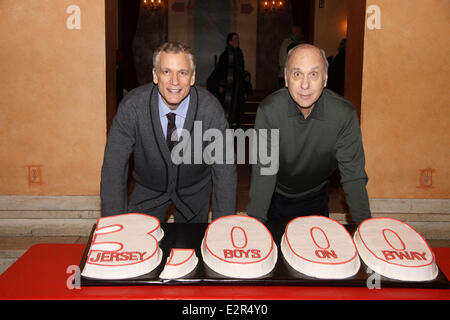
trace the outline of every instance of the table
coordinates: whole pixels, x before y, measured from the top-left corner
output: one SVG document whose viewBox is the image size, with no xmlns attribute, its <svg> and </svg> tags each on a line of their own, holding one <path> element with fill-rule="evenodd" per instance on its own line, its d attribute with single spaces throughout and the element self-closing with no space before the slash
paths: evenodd
<svg viewBox="0 0 450 320">
<path fill-rule="evenodd" d="M 338 300 L 393 300 L 398 299 L 407 300 L 450 299 L 450 289 L 419 289 L 397 288 L 383 288 L 370 290 L 364 287 L 327 287 L 281 286 L 176 286 L 143 286 L 93 287 L 82 287 L 78 289 L 69 289 L 67 283 L 71 283 L 69 277 L 74 275 L 74 271 L 67 273 L 68 268 L 78 266 L 86 246 L 82 244 L 37 244 L 32 247 L 0 276 L 0 299 L 16 299 L 41 300 L 46 299 L 59 300 L 68 299 L 72 300 L 101 299 L 166 299 L 207 300 L 211 299 L 228 300 Z M 450 248 L 433 248 L 439 266 L 446 277 L 450 279 Z"/>
</svg>

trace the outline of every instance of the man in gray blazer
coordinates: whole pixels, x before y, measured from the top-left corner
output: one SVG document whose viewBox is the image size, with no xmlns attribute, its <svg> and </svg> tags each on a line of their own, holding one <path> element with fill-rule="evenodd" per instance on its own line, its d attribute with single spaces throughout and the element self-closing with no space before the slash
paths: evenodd
<svg viewBox="0 0 450 320">
<path fill-rule="evenodd" d="M 199 137 L 192 137 L 185 141 L 179 141 L 191 145 L 192 157 L 198 160 L 178 164 L 172 161 L 171 152 L 181 128 L 192 135 L 201 124 L 202 133 L 209 129 L 221 130 L 223 137 L 228 126 L 222 107 L 216 98 L 203 88 L 195 86 L 195 62 L 192 49 L 180 42 L 168 42 L 155 50 L 153 58 L 153 83 L 136 88 L 126 95 L 120 105 L 109 132 L 102 171 L 101 187 L 102 215 L 108 216 L 130 212 L 144 213 L 154 216 L 163 221 L 169 206 L 173 202 L 175 206 L 174 215 L 175 222 L 207 222 L 210 203 L 210 197 L 212 192 L 212 219 L 236 213 L 236 204 L 237 173 L 235 164 L 228 164 L 219 161 L 211 164 L 197 161 L 203 156 L 194 153 L 202 152 L 212 142 L 200 140 L 201 146 L 198 146 Z M 134 154 L 134 168 L 133 175 L 136 183 L 128 204 L 127 193 L 128 166 L 131 153 Z"/>
</svg>

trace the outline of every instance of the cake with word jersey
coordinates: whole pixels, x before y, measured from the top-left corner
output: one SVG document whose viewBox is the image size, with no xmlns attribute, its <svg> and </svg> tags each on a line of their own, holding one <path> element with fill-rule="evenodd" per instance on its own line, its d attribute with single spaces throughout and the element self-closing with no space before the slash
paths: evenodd
<svg viewBox="0 0 450 320">
<path fill-rule="evenodd" d="M 108 217 L 104 217 L 98 219 L 84 267 L 81 275 L 88 278 L 103 279 L 123 279 L 136 277 L 150 272 L 156 268 L 160 263 L 162 258 L 162 252 L 159 246 L 159 241 L 163 238 L 164 233 L 160 226 L 159 220 L 155 217 L 142 214 L 130 213 Z"/>
<path fill-rule="evenodd" d="M 159 277 L 162 279 L 172 279 L 181 278 L 185 276 L 194 270 L 198 263 L 198 259 L 195 253 L 195 249 L 190 249 L 172 248 L 170 255 L 167 259 L 167 261 L 163 270 Z"/>
<path fill-rule="evenodd" d="M 379 274 L 386 277 L 397 280 L 410 281 L 429 281 L 435 279 L 439 272 L 436 263 L 434 254 L 426 242 L 420 234 L 409 225 L 401 221 L 390 218 L 374 218 L 363 221 L 360 225 L 354 235 L 354 240 L 361 258 L 368 267 Z"/>
<path fill-rule="evenodd" d="M 232 215 L 219 218 L 210 223 L 205 233 L 201 246 L 201 252 L 203 260 L 208 267 L 219 274 L 229 277 L 236 278 L 256 278 L 265 276 L 273 270 L 277 260 L 277 247 L 269 231 L 266 226 L 256 219 L 248 216 L 236 215 Z"/>
<path fill-rule="evenodd" d="M 360 261 L 356 247 L 351 236 L 342 224 L 334 220 L 321 216 L 307 216 L 296 218 L 289 222 L 285 229 L 280 245 L 283 256 L 289 265 L 297 271 L 311 277 L 323 279 L 341 279 L 350 277 L 356 274 L 360 267 Z"/>
</svg>

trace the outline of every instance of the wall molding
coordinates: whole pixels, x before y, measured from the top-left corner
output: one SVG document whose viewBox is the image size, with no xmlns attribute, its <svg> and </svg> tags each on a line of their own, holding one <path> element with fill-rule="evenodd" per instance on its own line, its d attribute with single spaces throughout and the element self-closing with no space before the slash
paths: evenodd
<svg viewBox="0 0 450 320">
<path fill-rule="evenodd" d="M 0 195 L 0 237 L 29 237 L 80 236 L 85 237 L 89 236 L 93 226 L 101 215 L 101 203 L 99 195 L 93 196 L 41 196 L 19 195 Z"/>
<path fill-rule="evenodd" d="M 91 196 L 39 196 L 17 195 L 0 195 L 0 213 L 1 225 L 0 236 L 88 236 L 93 226 L 101 215 L 101 201 L 99 195 Z M 427 239 L 450 239 L 450 199 L 369 199 L 373 217 L 388 217 L 395 218 L 408 223 Z M 349 223 L 349 214 L 344 212 L 332 212 L 329 217 L 343 223 Z M 168 222 L 172 222 L 174 218 L 170 218 Z M 239 212 L 239 214 L 246 214 L 246 212 Z"/>
<path fill-rule="evenodd" d="M 52 196 L 8 195 L 0 195 L 0 211 L 66 211 L 96 211 L 101 210 L 101 201 L 99 195 L 91 196 Z M 387 213 L 450 213 L 450 199 L 369 199 L 371 212 L 376 213 L 380 212 Z"/>
<path fill-rule="evenodd" d="M 372 213 L 376 213 L 380 212 L 387 213 L 442 213 L 440 214 L 450 213 L 450 199 L 369 199 L 370 208 Z"/>
<path fill-rule="evenodd" d="M 0 195 L 0 211 L 96 211 L 101 210 L 101 203 L 99 195 L 93 196 L 40 196 L 18 195 Z"/>
</svg>

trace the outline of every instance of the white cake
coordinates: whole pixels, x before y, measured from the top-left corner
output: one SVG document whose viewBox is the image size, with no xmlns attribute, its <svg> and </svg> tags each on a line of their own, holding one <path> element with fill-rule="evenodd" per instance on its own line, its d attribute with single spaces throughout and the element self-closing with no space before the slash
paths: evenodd
<svg viewBox="0 0 450 320">
<path fill-rule="evenodd" d="M 205 233 L 201 246 L 201 254 L 206 265 L 216 272 L 228 277 L 239 278 L 256 278 L 261 277 L 269 273 L 274 267 L 277 260 L 277 248 L 269 231 L 266 226 L 256 219 L 248 216 L 234 215 L 219 218 L 210 223 Z"/>
<path fill-rule="evenodd" d="M 172 279 L 181 278 L 194 270 L 198 262 L 198 259 L 195 253 L 195 249 L 183 249 L 175 248 L 171 249 L 171 253 L 160 276 L 161 279 Z"/>
<path fill-rule="evenodd" d="M 437 277 L 438 271 L 434 254 L 420 234 L 407 224 L 398 220 L 390 218 L 374 218 L 363 221 L 360 225 L 354 235 L 354 240 L 361 258 L 369 268 L 381 275 L 397 280 L 412 281 L 427 281 L 432 280 Z"/>
<path fill-rule="evenodd" d="M 107 217 L 98 219 L 96 228 L 82 274 L 84 277 L 102 279 L 122 279 L 136 277 L 150 272 L 158 266 L 161 261 L 162 253 L 158 243 L 163 238 L 164 233 L 157 218 L 148 215 L 131 213 Z"/>
<path fill-rule="evenodd" d="M 304 274 L 315 278 L 326 279 L 341 279 L 350 277 L 354 275 L 358 272 L 360 265 L 360 261 L 358 256 L 356 247 L 350 235 L 342 224 L 331 219 L 321 216 L 308 216 L 306 217 L 299 217 L 289 222 L 282 237 L 281 244 L 281 250 L 284 257 L 291 267 Z"/>
</svg>

